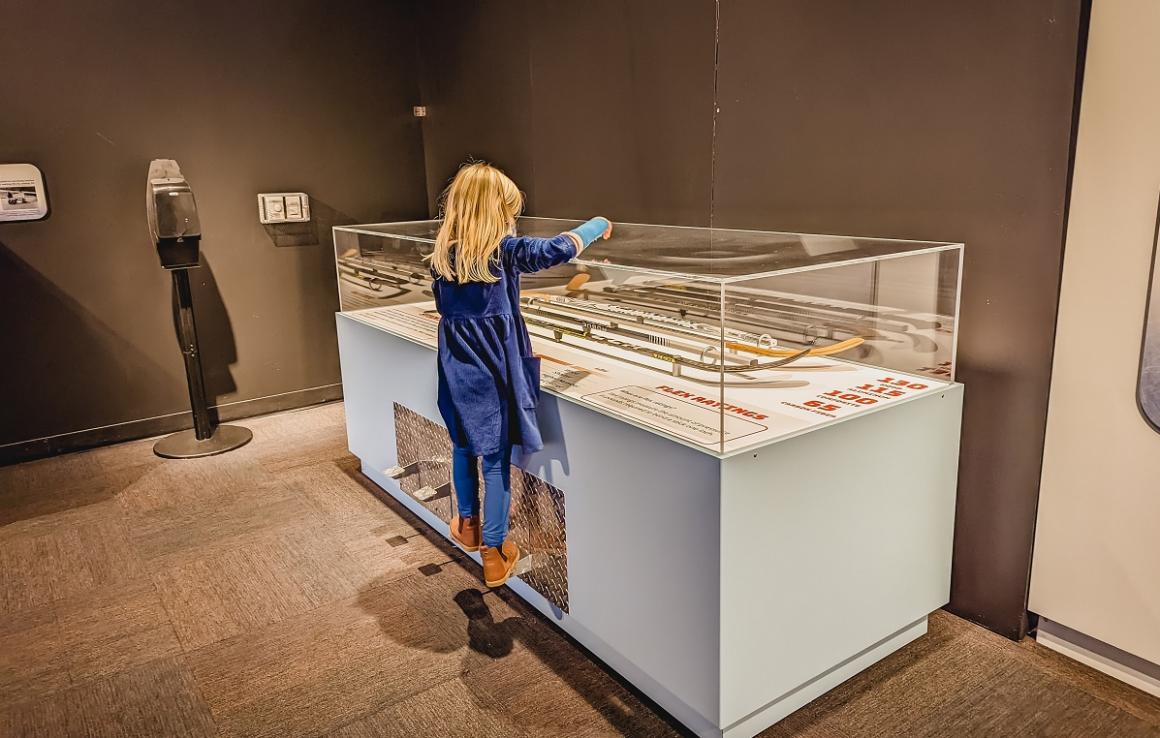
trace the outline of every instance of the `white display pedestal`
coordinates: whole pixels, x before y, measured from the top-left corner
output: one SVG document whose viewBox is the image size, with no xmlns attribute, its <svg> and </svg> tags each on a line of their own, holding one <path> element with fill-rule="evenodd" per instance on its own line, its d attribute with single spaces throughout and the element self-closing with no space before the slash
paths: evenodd
<svg viewBox="0 0 1160 738">
<path fill-rule="evenodd" d="M 568 607 L 565 613 L 521 580 L 511 580 L 512 589 L 699 736 L 752 736 L 927 631 L 927 615 L 948 601 L 963 386 L 951 383 L 944 389 L 725 458 L 681 444 L 545 391 L 539 408 L 546 449 L 514 462 L 565 493 Z M 361 459 L 363 473 L 446 537 L 447 525 L 385 473 L 396 464 L 395 402 L 437 423 L 435 356 L 432 350 L 339 313 L 338 328 L 350 451 Z"/>
</svg>

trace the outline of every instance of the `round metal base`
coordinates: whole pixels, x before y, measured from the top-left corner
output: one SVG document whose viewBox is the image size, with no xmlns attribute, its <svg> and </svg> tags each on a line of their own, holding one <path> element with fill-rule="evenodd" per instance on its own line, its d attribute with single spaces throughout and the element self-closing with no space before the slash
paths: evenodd
<svg viewBox="0 0 1160 738">
<path fill-rule="evenodd" d="M 252 439 L 252 433 L 248 428 L 231 425 L 218 425 L 209 439 L 198 440 L 193 429 L 176 433 L 159 440 L 154 446 L 154 453 L 160 457 L 180 459 L 196 458 L 224 453 L 245 445 Z"/>
</svg>

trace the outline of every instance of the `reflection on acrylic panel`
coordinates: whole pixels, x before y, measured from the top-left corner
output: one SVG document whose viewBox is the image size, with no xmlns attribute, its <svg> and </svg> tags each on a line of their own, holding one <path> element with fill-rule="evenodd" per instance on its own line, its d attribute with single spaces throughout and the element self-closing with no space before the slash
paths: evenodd
<svg viewBox="0 0 1160 738">
<path fill-rule="evenodd" d="M 563 344 L 690 380 L 744 385 L 771 378 L 762 372 L 787 366 L 790 372 L 800 357 L 840 354 L 844 360 L 953 380 L 962 244 L 786 233 L 617 223 L 612 241 L 595 243 L 570 263 L 521 277 L 521 311 L 534 339 Z M 430 253 L 440 224 L 439 220 L 335 227 L 334 240 L 340 304 L 343 312 L 432 302 L 431 272 L 423 256 Z M 551 236 L 575 226 L 577 221 L 523 217 L 518 225 L 522 235 Z"/>
<path fill-rule="evenodd" d="M 1152 271 L 1146 317 L 1138 390 L 1139 405 L 1145 418 L 1153 428 L 1160 432 L 1160 286 L 1158 278 L 1160 271 L 1157 261 L 1160 249 L 1160 205 L 1158 205 L 1156 230 L 1154 234 L 1154 247 Z"/>
</svg>

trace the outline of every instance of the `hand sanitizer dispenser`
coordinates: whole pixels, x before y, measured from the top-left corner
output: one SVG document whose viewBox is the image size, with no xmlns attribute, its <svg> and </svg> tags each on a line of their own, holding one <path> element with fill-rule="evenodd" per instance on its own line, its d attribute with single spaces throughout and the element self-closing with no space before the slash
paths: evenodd
<svg viewBox="0 0 1160 738">
<path fill-rule="evenodd" d="M 250 430 L 240 426 L 215 424 L 211 416 L 205 388 L 192 302 L 192 294 L 188 270 L 198 267 L 201 229 L 195 198 L 176 161 L 161 159 L 151 162 L 148 175 L 146 204 L 149 231 L 163 267 L 171 272 L 177 303 L 177 329 L 185 366 L 194 427 L 163 438 L 154 445 L 154 453 L 165 458 L 194 458 L 222 453 L 244 445 L 253 438 Z"/>
<path fill-rule="evenodd" d="M 182 174 L 176 161 L 160 159 L 151 162 L 148 176 L 147 199 L 147 213 L 151 237 L 156 246 L 163 267 L 167 269 L 180 269 L 196 267 L 199 262 L 199 246 L 201 238 L 201 229 L 196 202 L 192 190 Z"/>
</svg>

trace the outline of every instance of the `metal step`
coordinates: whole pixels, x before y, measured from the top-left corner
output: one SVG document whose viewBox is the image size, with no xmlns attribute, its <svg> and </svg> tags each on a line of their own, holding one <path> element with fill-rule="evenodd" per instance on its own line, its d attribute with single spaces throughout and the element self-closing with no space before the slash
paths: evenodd
<svg viewBox="0 0 1160 738">
<path fill-rule="evenodd" d="M 384 474 L 392 479 L 398 480 L 418 470 L 419 462 L 418 461 L 403 465 L 396 465 L 385 470 Z"/>
<path fill-rule="evenodd" d="M 525 551 L 521 547 L 521 556 L 512 572 L 512 577 L 520 577 L 536 568 L 537 564 L 537 558 L 533 555 Z"/>
<path fill-rule="evenodd" d="M 450 481 L 436 487 L 432 487 L 428 485 L 419 488 L 413 493 L 413 497 L 421 502 L 429 502 L 450 496 L 452 489 L 452 484 Z"/>
</svg>

